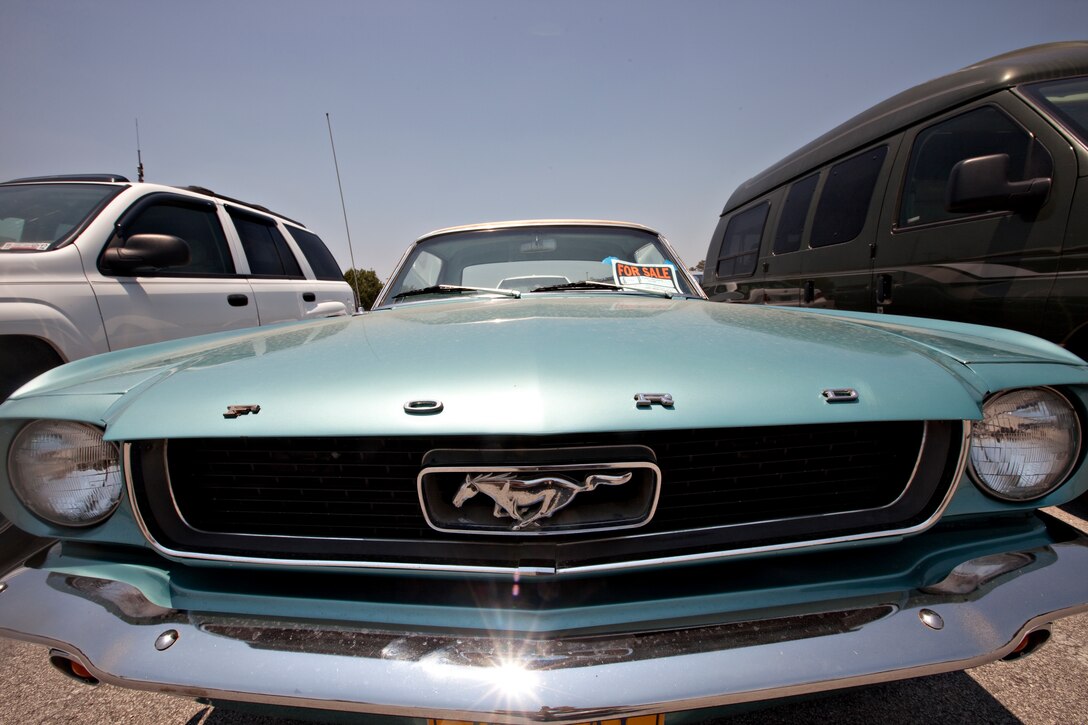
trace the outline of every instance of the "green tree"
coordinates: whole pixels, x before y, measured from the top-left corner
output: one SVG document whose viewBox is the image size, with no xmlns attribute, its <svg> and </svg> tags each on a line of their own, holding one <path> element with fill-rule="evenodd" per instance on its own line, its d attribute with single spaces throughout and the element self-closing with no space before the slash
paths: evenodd
<svg viewBox="0 0 1088 725">
<path fill-rule="evenodd" d="M 349 269 L 344 275 L 344 279 L 352 288 L 355 293 L 357 306 L 361 306 L 364 310 L 370 310 L 377 296 L 383 287 L 383 283 L 372 269 Z"/>
</svg>

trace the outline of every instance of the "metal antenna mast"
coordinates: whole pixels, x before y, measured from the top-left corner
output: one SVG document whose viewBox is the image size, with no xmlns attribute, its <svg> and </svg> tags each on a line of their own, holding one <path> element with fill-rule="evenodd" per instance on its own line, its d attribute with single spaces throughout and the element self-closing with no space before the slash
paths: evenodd
<svg viewBox="0 0 1088 725">
<path fill-rule="evenodd" d="M 362 302 L 359 284 L 359 271 L 356 266 L 348 221 L 341 180 L 332 132 L 330 114 L 326 113 L 326 117 L 329 134 L 330 142 L 342 208 L 351 264 L 357 304 L 361 308 Z"/>
<path fill-rule="evenodd" d="M 137 116 L 136 121 L 137 151 L 138 157 L 138 165 L 137 169 L 138 175 L 138 182 L 144 182 L 144 167 L 142 163 L 142 158 L 140 146 L 140 142 L 138 120 Z"/>
</svg>

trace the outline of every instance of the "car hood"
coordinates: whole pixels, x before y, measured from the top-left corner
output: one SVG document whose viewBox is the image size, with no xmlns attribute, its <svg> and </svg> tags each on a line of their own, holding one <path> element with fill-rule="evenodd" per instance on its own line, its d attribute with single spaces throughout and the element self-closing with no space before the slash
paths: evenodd
<svg viewBox="0 0 1088 725">
<path fill-rule="evenodd" d="M 197 436 L 517 434 L 769 425 L 874 420 L 977 418 L 986 385 L 972 370 L 974 363 L 1043 362 L 1073 365 L 1058 348 L 1015 333 L 996 343 L 978 336 L 982 328 L 935 323 L 932 330 L 881 316 L 834 317 L 800 311 L 606 293 L 581 295 L 445 300 L 408 304 L 364 315 L 159 345 L 93 358 L 65 366 L 22 389 L 3 411 L 10 418 L 28 397 L 69 394 L 116 395 L 115 402 L 102 414 L 110 440 Z M 638 393 L 670 393 L 673 406 L 636 407 Z M 857 402 L 829 404 L 821 393 L 838 387 L 857 390 Z M 426 415 L 405 412 L 411 401 L 440 401 L 442 412 Z M 230 405 L 260 405 L 260 413 L 224 418 Z"/>
</svg>

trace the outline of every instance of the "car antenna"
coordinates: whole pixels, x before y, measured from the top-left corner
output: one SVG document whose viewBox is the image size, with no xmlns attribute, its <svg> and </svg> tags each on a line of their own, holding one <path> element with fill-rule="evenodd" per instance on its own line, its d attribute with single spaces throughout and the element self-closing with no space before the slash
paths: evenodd
<svg viewBox="0 0 1088 725">
<path fill-rule="evenodd" d="M 137 173 L 138 177 L 138 182 L 144 182 L 144 167 L 142 163 L 142 158 L 140 146 L 138 119 L 138 116 L 135 120 L 136 124 L 137 151 L 138 161 Z"/>
<path fill-rule="evenodd" d="M 362 300 L 359 285 L 359 271 L 355 264 L 354 256 L 342 186 L 333 137 L 330 115 L 326 112 L 326 118 L 329 134 L 330 142 L 342 208 L 351 264 L 356 302 L 358 307 L 362 307 Z"/>
</svg>

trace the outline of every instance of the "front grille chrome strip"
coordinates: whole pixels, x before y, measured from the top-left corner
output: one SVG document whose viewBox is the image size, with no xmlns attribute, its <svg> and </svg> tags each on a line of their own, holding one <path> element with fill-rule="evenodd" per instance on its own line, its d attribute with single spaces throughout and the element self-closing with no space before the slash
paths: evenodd
<svg viewBox="0 0 1088 725">
<path fill-rule="evenodd" d="M 135 522 L 143 535 L 158 553 L 174 559 L 250 565 L 258 567 L 395 571 L 426 571 L 438 573 L 458 573 L 511 576 L 538 576 L 577 575 L 627 571 L 656 566 L 714 562 L 739 557 L 903 536 L 920 533 L 935 525 L 949 505 L 963 476 L 967 464 L 971 426 L 969 421 L 963 421 L 960 450 L 951 485 L 940 505 L 925 521 L 909 527 L 825 538 L 708 552 L 606 563 L 563 567 L 530 567 L 447 565 L 417 562 L 356 561 L 284 558 L 213 554 L 176 550 L 159 543 L 149 529 L 136 502 L 133 472 L 132 443 L 124 443 L 123 450 L 125 480 Z"/>
</svg>

